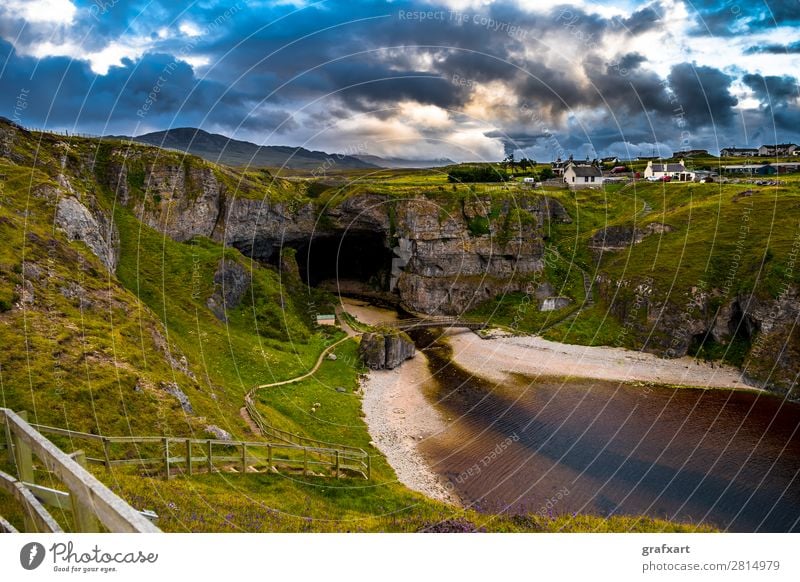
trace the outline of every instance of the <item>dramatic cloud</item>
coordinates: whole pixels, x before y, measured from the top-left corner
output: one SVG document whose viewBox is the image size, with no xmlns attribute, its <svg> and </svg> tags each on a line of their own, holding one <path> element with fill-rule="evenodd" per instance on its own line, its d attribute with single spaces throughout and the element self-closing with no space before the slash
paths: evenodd
<svg viewBox="0 0 800 582">
<path fill-rule="evenodd" d="M 0 105 L 0 114 L 11 116 L 17 94 L 25 89 L 28 107 L 21 113 L 24 125 L 96 133 L 138 133 L 170 127 L 194 126 L 261 143 L 296 145 L 338 152 L 363 141 L 371 152 L 405 157 L 446 156 L 461 160 L 518 150 L 537 159 L 572 153 L 584 155 L 678 149 L 689 131 L 693 147 L 716 147 L 718 138 L 738 146 L 780 123 L 787 139 L 798 140 L 797 79 L 780 73 L 799 68 L 797 2 L 737 3 L 738 13 L 731 2 L 660 0 L 632 5 L 626 1 L 545 6 L 512 2 L 448 3 L 441 0 L 356 3 L 333 0 L 317 3 L 207 0 L 190 4 L 151 0 L 99 4 L 89 0 L 7 1 L 0 9 L 0 86 L 7 97 Z"/>
</svg>

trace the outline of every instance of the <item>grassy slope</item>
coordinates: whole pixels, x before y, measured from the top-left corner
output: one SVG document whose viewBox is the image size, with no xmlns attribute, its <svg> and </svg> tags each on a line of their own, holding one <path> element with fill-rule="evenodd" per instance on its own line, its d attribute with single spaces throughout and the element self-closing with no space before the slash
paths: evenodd
<svg viewBox="0 0 800 582">
<path fill-rule="evenodd" d="M 273 270 L 253 266 L 236 252 L 203 239 L 180 245 L 141 225 L 126 209 L 117 207 L 113 210 L 121 241 L 121 257 L 116 277 L 110 277 L 82 243 L 70 243 L 52 227 L 59 155 L 51 137 L 34 135 L 18 153 L 19 166 L 0 159 L 0 171 L 5 177 L 0 199 L 0 234 L 6 243 L 0 249 L 0 338 L 2 345 L 19 347 L 0 351 L 0 383 L 4 405 L 33 412 L 37 421 L 105 434 L 199 434 L 207 423 L 217 424 L 239 437 L 250 437 L 238 414 L 244 391 L 255 383 L 287 378 L 310 367 L 323 346 L 334 339 L 307 329 L 303 295 L 288 281 L 288 294 Z M 406 531 L 461 514 L 401 487 L 383 458 L 375 454 L 373 482 L 297 478 L 279 475 L 207 475 L 165 481 L 141 477 L 129 469 L 97 473 L 136 507 L 153 509 L 162 516 L 161 527 L 168 531 L 284 531 L 325 530 Z M 338 360 L 326 362 L 315 378 L 261 396 L 260 406 L 273 422 L 321 439 L 346 442 L 369 450 L 369 436 L 361 416 L 360 399 L 353 394 L 360 368 L 354 364 L 355 345 L 348 342 L 337 349 Z M 222 254 L 253 268 L 253 292 L 231 316 L 227 325 L 216 320 L 204 304 L 212 289 L 212 275 Z M 554 520 L 494 518 L 466 512 L 466 518 L 495 530 L 629 529 L 634 523 L 586 517 L 569 524 Z M 74 187 L 95 193 L 97 204 L 109 210 L 114 206 L 107 186 L 95 182 L 90 172 L 70 176 Z M 19 307 L 24 259 L 44 272 L 33 282 L 35 301 L 24 309 Z M 175 381 L 185 390 L 196 412 L 185 415 L 176 400 L 161 389 L 161 383 Z M 75 164 L 103 149 L 79 139 L 67 153 Z M 195 377 L 174 368 L 157 340 L 160 335 L 174 360 L 184 356 Z M 670 530 L 678 526 L 664 522 L 646 522 L 647 531 Z M 77 295 L 65 294 L 62 289 L 77 281 L 82 287 Z M 7 500 L 0 497 L 0 513 L 14 517 Z M 133 171 L 128 184 L 135 190 L 141 177 Z M 312 402 L 323 404 L 312 420 L 309 410 Z M 37 170 L 31 170 L 31 151 L 37 151 Z M 41 137 L 46 143 L 38 151 L 33 141 Z"/>
<path fill-rule="evenodd" d="M 589 265 L 592 274 L 602 274 L 616 281 L 627 281 L 633 285 L 650 278 L 653 282 L 655 300 L 670 302 L 680 308 L 686 307 L 691 287 L 716 288 L 728 294 L 715 299 L 719 304 L 739 293 L 753 290 L 762 297 L 776 297 L 787 283 L 800 283 L 800 272 L 789 267 L 792 245 L 797 234 L 800 217 L 800 182 L 797 177 L 781 176 L 782 185 L 778 187 L 747 184 L 684 184 L 637 183 L 607 197 L 588 192 L 575 204 L 567 205 L 566 192 L 560 196 L 576 222 L 571 225 L 556 225 L 554 238 L 563 256 L 569 253 L 579 265 Z M 620 322 L 609 312 L 610 300 L 622 303 L 633 301 L 629 291 L 623 288 L 610 298 L 600 298 L 596 306 L 584 312 L 575 320 L 549 330 L 547 337 L 573 343 L 598 344 L 614 344 L 624 337 L 623 345 L 638 346 L 633 337 L 620 332 Z M 642 228 L 653 221 L 672 226 L 672 232 L 649 236 L 641 243 L 620 251 L 604 253 L 598 266 L 589 249 L 589 238 L 601 228 L 612 225 L 635 225 Z M 645 202 L 651 211 L 643 213 Z M 728 356 L 741 356 L 733 351 Z"/>
</svg>

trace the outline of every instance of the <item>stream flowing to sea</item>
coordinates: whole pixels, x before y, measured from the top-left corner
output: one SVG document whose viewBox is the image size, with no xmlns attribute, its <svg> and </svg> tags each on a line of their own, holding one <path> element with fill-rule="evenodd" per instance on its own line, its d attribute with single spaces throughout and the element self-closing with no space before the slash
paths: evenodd
<svg viewBox="0 0 800 582">
<path fill-rule="evenodd" d="M 500 385 L 477 378 L 451 363 L 449 349 L 427 332 L 414 333 L 418 348 L 424 348 L 434 380 L 425 387 L 427 397 L 450 419 L 446 430 L 423 441 L 419 448 L 432 467 L 467 504 L 484 512 L 535 513 L 554 515 L 578 513 L 644 515 L 694 523 L 708 523 L 724 530 L 746 532 L 777 532 L 800 531 L 800 406 L 775 396 L 749 391 L 642 386 L 610 381 L 518 378 L 516 382 Z"/>
</svg>

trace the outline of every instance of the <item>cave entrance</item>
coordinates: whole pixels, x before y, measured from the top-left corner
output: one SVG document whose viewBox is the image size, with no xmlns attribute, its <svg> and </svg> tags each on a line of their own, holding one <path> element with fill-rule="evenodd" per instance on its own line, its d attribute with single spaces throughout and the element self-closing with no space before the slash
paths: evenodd
<svg viewBox="0 0 800 582">
<path fill-rule="evenodd" d="M 350 230 L 345 233 L 330 235 L 318 235 L 308 241 L 289 245 L 297 249 L 296 257 L 301 277 L 309 286 L 336 286 L 344 291 L 350 288 L 377 291 L 388 291 L 393 252 L 385 246 L 384 234 L 376 232 Z"/>
</svg>

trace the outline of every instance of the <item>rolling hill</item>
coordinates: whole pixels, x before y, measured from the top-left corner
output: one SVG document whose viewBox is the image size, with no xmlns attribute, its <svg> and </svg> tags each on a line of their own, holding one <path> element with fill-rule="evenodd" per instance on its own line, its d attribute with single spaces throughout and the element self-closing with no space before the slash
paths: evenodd
<svg viewBox="0 0 800 582">
<path fill-rule="evenodd" d="M 380 166 L 351 156 L 308 150 L 300 147 L 284 146 L 259 146 L 250 142 L 232 139 L 220 134 L 211 133 L 195 128 L 177 128 L 149 133 L 134 137 L 126 136 L 108 136 L 114 139 L 122 139 L 191 153 L 212 162 L 231 166 L 270 167 L 281 167 L 312 170 L 324 166 L 330 170 L 331 160 L 337 169 L 356 169 L 375 168 Z"/>
</svg>

